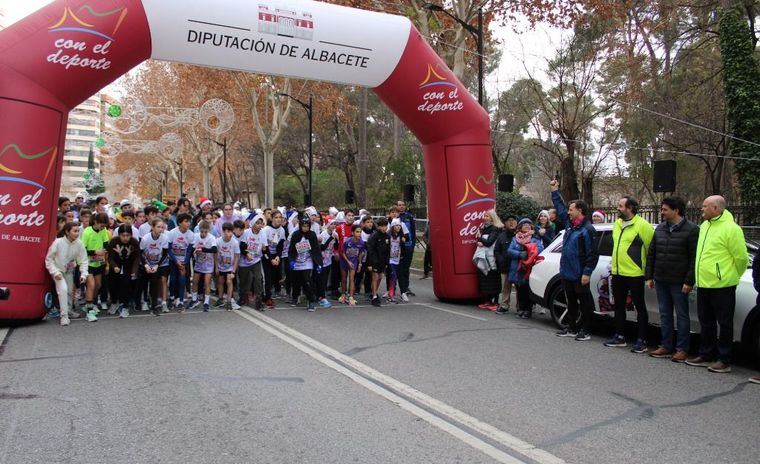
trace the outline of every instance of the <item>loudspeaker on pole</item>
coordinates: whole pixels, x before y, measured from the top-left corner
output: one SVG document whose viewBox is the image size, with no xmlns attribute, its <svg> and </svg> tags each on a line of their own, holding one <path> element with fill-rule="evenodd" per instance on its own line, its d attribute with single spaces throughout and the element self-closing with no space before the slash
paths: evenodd
<svg viewBox="0 0 760 464">
<path fill-rule="evenodd" d="M 514 188 L 514 175 L 508 174 L 502 174 L 499 176 L 498 187 L 498 191 L 503 192 L 512 192 Z"/>
<path fill-rule="evenodd" d="M 348 204 L 354 204 L 355 202 L 355 195 L 353 190 L 346 190 L 345 193 L 345 203 Z"/>
<path fill-rule="evenodd" d="M 654 162 L 653 179 L 653 192 L 676 192 L 676 161 L 672 160 L 661 160 Z"/>
<path fill-rule="evenodd" d="M 406 203 L 410 203 L 414 201 L 415 193 L 415 186 L 412 184 L 406 184 L 404 187 L 404 200 Z"/>
</svg>

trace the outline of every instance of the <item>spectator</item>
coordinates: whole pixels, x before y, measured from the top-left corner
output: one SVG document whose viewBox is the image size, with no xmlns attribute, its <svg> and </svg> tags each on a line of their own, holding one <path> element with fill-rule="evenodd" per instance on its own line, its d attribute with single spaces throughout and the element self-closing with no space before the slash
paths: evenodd
<svg viewBox="0 0 760 464">
<path fill-rule="evenodd" d="M 727 373 L 731 371 L 733 336 L 733 320 L 736 297 L 736 287 L 748 264 L 748 256 L 743 231 L 734 221 L 732 214 L 726 208 L 726 200 L 720 196 L 711 196 L 704 200 L 702 208 L 704 221 L 700 227 L 695 270 L 698 313 L 701 329 L 699 356 L 687 360 L 687 364 L 699 367 L 708 367 L 709 372 L 720 373 Z"/>
<path fill-rule="evenodd" d="M 760 307 L 760 257 L 756 254 L 754 258 L 753 263 L 752 271 L 754 287 L 758 293 L 756 301 L 756 305 Z M 760 384 L 760 375 L 755 375 L 749 379 L 749 382 L 757 384 Z"/>
<path fill-rule="evenodd" d="M 594 304 L 590 289 L 590 278 L 598 262 L 597 248 L 595 244 L 595 230 L 588 220 L 588 207 L 585 202 L 578 200 L 571 201 L 567 208 L 560 195 L 558 182 L 554 180 L 550 183 L 552 192 L 552 200 L 560 218 L 567 225 L 563 239 L 560 263 L 560 276 L 566 297 L 568 310 L 567 319 L 567 327 L 559 331 L 556 335 L 562 337 L 573 337 L 578 341 L 585 341 L 590 340 L 590 331 L 594 308 Z M 580 320 L 578 316 L 580 311 Z"/>
<path fill-rule="evenodd" d="M 408 296 L 416 296 L 410 289 L 410 270 L 416 243 L 416 228 L 414 216 L 406 208 L 406 201 L 400 200 L 396 203 L 400 213 L 399 218 L 409 234 L 408 240 L 405 244 L 405 250 L 403 250 L 401 261 L 399 268 L 399 273 L 398 280 L 401 293 L 401 297 L 404 302 L 408 302 Z"/>
<path fill-rule="evenodd" d="M 512 284 L 509 278 L 509 273 L 511 262 L 508 252 L 508 249 L 516 233 L 517 221 L 516 215 L 508 214 L 505 219 L 505 224 L 494 246 L 494 251 L 497 267 L 502 277 L 502 289 L 499 301 L 499 306 L 495 313 L 502 315 L 508 313 L 510 308 Z"/>
<path fill-rule="evenodd" d="M 598 224 L 605 223 L 606 221 L 606 216 L 604 212 L 600 210 L 597 210 L 592 213 L 592 221 L 594 224 Z"/>
<path fill-rule="evenodd" d="M 527 319 L 532 318 L 532 310 L 533 304 L 530 297 L 531 295 L 528 280 L 532 267 L 544 258 L 538 256 L 543 250 L 542 242 L 539 238 L 534 236 L 534 229 L 532 221 L 527 218 L 522 218 L 518 224 L 517 231 L 508 248 L 508 254 L 511 259 L 509 274 L 509 279 L 511 283 L 517 287 L 518 309 L 517 317 Z"/>
<path fill-rule="evenodd" d="M 430 236 L 430 222 L 428 221 L 423 237 L 425 242 L 425 250 L 423 264 L 423 276 L 419 279 L 428 279 L 432 271 L 432 252 Z"/>
<path fill-rule="evenodd" d="M 689 295 L 694 285 L 694 273 L 696 250 L 700 227 L 685 219 L 685 203 L 680 197 L 666 197 L 661 204 L 661 214 L 665 220 L 657 226 L 647 256 L 645 277 L 649 288 L 656 288 L 660 317 L 661 343 L 658 349 L 649 354 L 656 358 L 667 358 L 672 357 L 674 362 L 685 362 L 689 348 L 690 334 Z M 677 331 L 676 351 L 673 350 L 673 314 L 674 306 L 676 311 Z"/>
<path fill-rule="evenodd" d="M 550 222 L 554 224 L 556 231 L 565 230 L 565 223 L 558 215 L 557 208 L 552 208 L 548 210 Z"/>
<path fill-rule="evenodd" d="M 537 217 L 536 235 L 542 242 L 544 248 L 550 244 L 554 240 L 556 233 L 555 225 L 549 220 L 549 212 L 546 210 L 542 210 Z"/>
<path fill-rule="evenodd" d="M 619 218 L 615 222 L 613 233 L 612 272 L 612 292 L 614 300 L 615 320 L 615 335 L 604 344 L 608 347 L 625 347 L 624 327 L 626 320 L 626 309 L 627 297 L 630 292 L 637 313 L 638 336 L 631 351 L 635 353 L 647 353 L 646 334 L 648 327 L 648 315 L 645 302 L 644 293 L 645 284 L 644 279 L 647 252 L 654 233 L 651 225 L 637 214 L 639 205 L 634 198 L 626 196 L 621 198 L 618 203 Z"/>
<path fill-rule="evenodd" d="M 478 272 L 480 292 L 486 297 L 486 301 L 477 307 L 494 311 L 498 309 L 497 299 L 501 291 L 501 287 L 500 274 L 496 264 L 494 252 L 494 245 L 499 235 L 503 225 L 494 210 L 490 210 L 485 214 L 484 221 L 480 226 L 476 236 L 477 240 L 477 249 L 475 255 L 478 264 L 479 272 Z"/>
</svg>

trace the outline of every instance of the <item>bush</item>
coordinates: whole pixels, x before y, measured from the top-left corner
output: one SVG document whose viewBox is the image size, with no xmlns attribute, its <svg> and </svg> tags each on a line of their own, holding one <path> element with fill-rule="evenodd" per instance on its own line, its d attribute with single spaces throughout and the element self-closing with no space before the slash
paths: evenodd
<svg viewBox="0 0 760 464">
<path fill-rule="evenodd" d="M 533 199 L 515 192 L 497 192 L 496 205 L 497 213 L 502 220 L 509 214 L 515 215 L 518 219 L 525 217 L 535 220 L 541 208 Z"/>
</svg>

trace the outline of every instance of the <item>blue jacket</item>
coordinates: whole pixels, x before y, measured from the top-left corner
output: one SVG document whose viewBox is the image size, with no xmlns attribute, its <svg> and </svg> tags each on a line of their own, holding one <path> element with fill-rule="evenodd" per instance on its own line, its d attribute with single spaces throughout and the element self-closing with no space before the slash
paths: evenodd
<svg viewBox="0 0 760 464">
<path fill-rule="evenodd" d="M 513 283 L 518 283 L 524 279 L 524 272 L 518 271 L 519 265 L 521 258 L 520 254 L 526 249 L 522 245 L 518 243 L 516 238 L 513 238 L 507 250 L 507 254 L 511 260 L 509 270 L 509 281 Z M 537 245 L 538 254 L 543 251 L 543 247 L 542 240 L 539 238 L 534 236 L 531 242 Z"/>
<path fill-rule="evenodd" d="M 408 240 L 403 244 L 407 250 L 413 250 L 416 245 L 416 230 L 415 221 L 413 216 L 410 212 L 406 211 L 399 216 L 400 221 L 405 224 L 409 232 Z"/>
<path fill-rule="evenodd" d="M 565 234 L 563 238 L 563 243 L 560 264 L 560 277 L 566 280 L 579 281 L 583 275 L 591 276 L 598 262 L 598 255 L 595 244 L 595 230 L 587 218 L 577 227 L 573 227 L 567 213 L 567 209 L 558 191 L 552 191 L 552 203 L 557 211 L 558 216 L 566 225 Z"/>
</svg>

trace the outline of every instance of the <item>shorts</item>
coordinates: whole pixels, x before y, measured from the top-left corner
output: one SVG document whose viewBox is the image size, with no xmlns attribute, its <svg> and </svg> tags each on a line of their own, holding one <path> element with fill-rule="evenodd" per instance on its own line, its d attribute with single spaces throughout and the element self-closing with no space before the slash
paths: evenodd
<svg viewBox="0 0 760 464">
<path fill-rule="evenodd" d="M 384 264 L 382 265 L 372 265 L 372 272 L 380 274 L 384 274 L 388 265 Z"/>
<path fill-rule="evenodd" d="M 170 267 L 168 266 L 160 266 L 159 268 L 158 266 L 157 274 L 162 277 L 168 277 L 170 273 Z"/>
<path fill-rule="evenodd" d="M 103 275 L 105 267 L 106 266 L 102 266 L 96 267 L 88 266 L 88 274 L 94 276 Z"/>
<path fill-rule="evenodd" d="M 341 259 L 340 264 L 341 271 L 342 270 L 344 270 L 348 272 L 351 271 L 350 267 L 348 265 L 345 261 L 346 260 Z M 354 268 L 353 270 L 357 270 L 358 268 L 358 262 L 351 262 L 354 264 Z"/>
<path fill-rule="evenodd" d="M 221 277 L 222 277 L 226 279 L 227 276 L 231 274 L 234 276 L 236 274 L 232 271 L 221 271 L 218 273 L 220 278 Z"/>
</svg>

